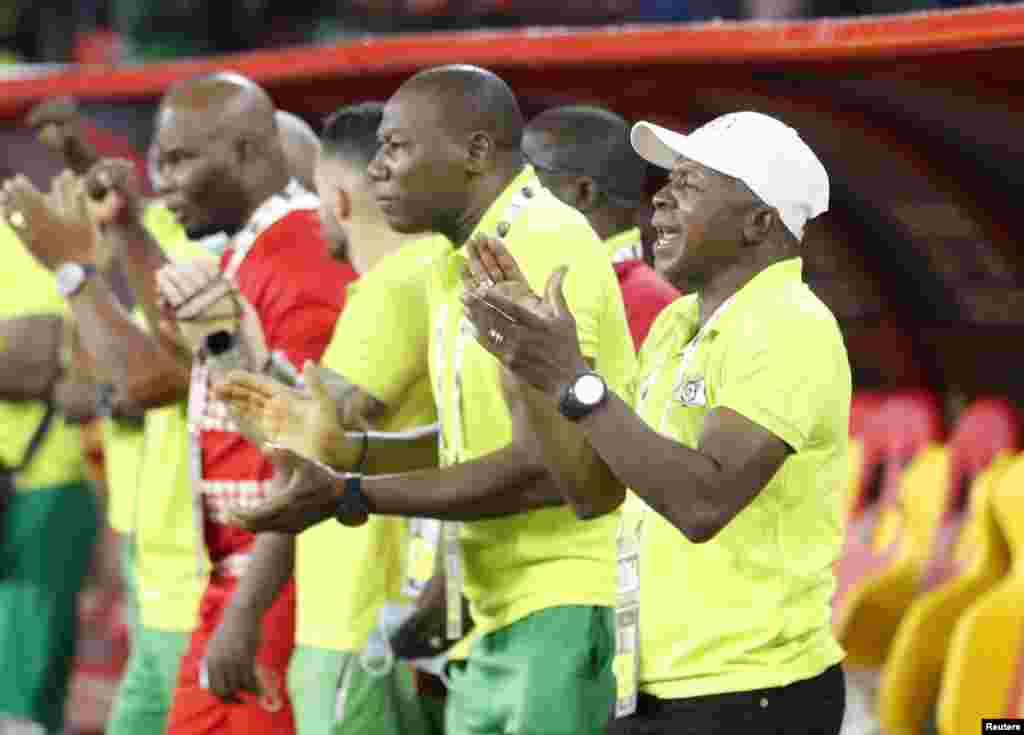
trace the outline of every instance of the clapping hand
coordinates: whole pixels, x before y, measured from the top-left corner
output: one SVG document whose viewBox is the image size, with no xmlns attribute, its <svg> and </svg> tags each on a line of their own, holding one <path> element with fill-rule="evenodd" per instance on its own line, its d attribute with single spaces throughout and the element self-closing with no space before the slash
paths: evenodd
<svg viewBox="0 0 1024 735">
<path fill-rule="evenodd" d="M 43 267 L 53 271 L 65 262 L 89 263 L 93 260 L 95 232 L 86 214 L 81 194 L 80 181 L 71 171 L 65 171 L 53 180 L 51 192 L 44 197 L 26 176 L 18 175 L 4 182 L 0 191 L 0 214 L 12 227 L 26 248 Z"/>
<path fill-rule="evenodd" d="M 553 272 L 548 280 L 543 300 L 532 292 L 516 262 L 502 242 L 492 238 L 480 238 L 469 245 L 470 267 L 464 277 L 466 290 L 463 300 L 466 316 L 476 328 L 478 342 L 501 362 L 516 378 L 555 398 L 580 373 L 588 369 L 579 345 L 575 320 L 565 299 L 562 286 L 568 270 L 565 266 Z"/>
<path fill-rule="evenodd" d="M 128 160 L 107 158 L 100 161 L 93 166 L 83 179 L 83 188 L 87 196 L 87 204 L 91 218 L 100 228 L 114 225 L 138 225 L 142 216 L 143 202 L 142 189 L 135 166 Z"/>
<path fill-rule="evenodd" d="M 341 469 L 352 469 L 359 460 L 362 445 L 346 437 L 345 430 L 335 402 L 324 383 L 319 366 L 309 361 L 303 370 L 308 393 L 290 388 L 266 376 L 240 371 L 232 371 L 215 387 L 215 396 L 226 403 L 233 414 L 240 419 L 239 423 L 260 434 L 255 437 L 247 437 L 259 444 L 270 443 L 289 449 L 300 456 L 312 458 Z"/>
<path fill-rule="evenodd" d="M 252 532 L 300 533 L 308 528 L 334 516 L 343 495 L 343 477 L 324 464 L 312 460 L 283 447 L 268 444 L 263 453 L 276 466 L 280 480 L 280 488 L 259 505 L 246 507 L 236 504 L 228 512 L 229 522 Z M 363 513 L 341 519 L 345 525 L 358 526 L 367 522 L 368 515 Z"/>
<path fill-rule="evenodd" d="M 218 258 L 213 257 L 200 257 L 187 262 L 167 264 L 156 273 L 159 306 L 168 319 L 162 326 L 163 332 L 192 354 L 198 354 L 207 335 L 220 330 L 234 333 L 238 326 L 242 315 L 242 309 L 231 283 L 221 275 Z"/>
</svg>

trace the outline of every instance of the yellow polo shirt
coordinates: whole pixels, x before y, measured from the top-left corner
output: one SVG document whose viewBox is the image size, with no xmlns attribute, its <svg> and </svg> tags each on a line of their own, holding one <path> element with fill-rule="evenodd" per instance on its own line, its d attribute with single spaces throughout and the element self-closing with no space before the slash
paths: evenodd
<svg viewBox="0 0 1024 735">
<path fill-rule="evenodd" d="M 122 498 L 134 508 L 134 527 L 137 552 L 136 565 L 141 624 L 148 628 L 163 631 L 191 632 L 196 624 L 199 598 L 206 579 L 199 566 L 205 566 L 193 513 L 189 459 L 186 403 L 146 411 L 137 475 L 140 481 Z M 205 254 L 205 250 L 188 239 L 169 211 L 160 205 L 147 207 L 144 224 L 172 260 L 185 260 Z"/>
<path fill-rule="evenodd" d="M 613 605 L 615 600 L 615 538 L 617 514 L 586 522 L 577 520 L 571 509 L 561 506 L 504 518 L 463 524 L 461 538 L 464 557 L 465 587 L 479 635 L 496 630 L 541 609 L 565 605 Z M 542 294 L 550 274 L 563 264 L 570 267 L 564 283 L 566 297 L 575 317 L 583 354 L 596 360 L 596 368 L 615 391 L 624 388 L 634 370 L 635 358 L 617 278 L 598 236 L 579 212 L 565 205 L 539 184 L 531 167 L 526 167 L 485 213 L 475 233 L 504 234 L 504 240 L 534 290 Z M 431 328 L 430 367 L 446 448 L 440 462 L 445 466 L 481 457 L 507 446 L 511 439 L 511 422 L 500 385 L 499 363 L 471 336 L 460 298 L 463 292 L 461 273 L 468 260 L 460 247 L 437 262 L 429 286 Z"/>
<path fill-rule="evenodd" d="M 35 261 L 6 221 L 0 220 L 0 246 L 4 253 L 4 285 L 0 292 L 0 318 L 12 318 L 40 314 L 67 315 L 67 305 L 56 289 L 54 276 Z M 64 484 L 84 481 L 86 477 L 80 430 L 76 427 L 67 425 L 61 416 L 55 416 L 50 426 L 46 439 L 28 468 L 17 477 L 18 492 L 43 489 Z M 9 466 L 20 462 L 30 439 L 45 413 L 43 403 L 28 402 L 18 403 L 0 402 L 0 459 Z M 0 345 L 0 360 L 3 353 Z"/>
<path fill-rule="evenodd" d="M 715 407 L 728 407 L 783 439 L 794 450 L 764 490 L 711 541 L 696 545 L 631 492 L 622 512 L 628 524 L 644 513 L 641 556 L 640 689 L 661 698 L 681 698 L 781 686 L 813 677 L 840 661 L 844 654 L 832 634 L 830 601 L 835 587 L 832 569 L 842 543 L 842 504 L 845 482 L 851 379 L 846 349 L 836 319 L 801 280 L 802 262 L 798 257 L 768 267 L 745 285 L 707 331 L 679 383 L 680 354 L 697 332 L 698 306 L 695 295 L 680 298 L 659 316 L 641 352 L 639 368 L 628 397 L 650 427 L 690 448 L 697 448 L 706 415 Z"/>
<path fill-rule="evenodd" d="M 435 423 L 436 414 L 427 371 L 428 317 L 426 307 L 426 278 L 433 261 L 452 247 L 445 237 L 429 237 L 412 241 L 384 259 L 348 287 L 348 299 L 322 363 L 388 406 L 388 413 L 376 424 L 379 431 L 399 431 Z M 361 651 L 376 623 L 378 612 L 384 603 L 401 599 L 403 547 L 406 535 L 406 520 L 394 517 L 374 516 L 360 528 L 344 528 L 330 519 L 297 536 L 296 561 L 297 612 L 296 641 L 303 645 L 342 651 Z"/>
<path fill-rule="evenodd" d="M 127 422 L 121 422 L 110 419 L 103 421 L 105 467 L 108 492 L 108 522 L 115 531 L 122 534 L 131 534 L 135 526 L 136 504 L 142 453 L 144 448 L 143 428 Z M 203 249 L 190 241 L 169 210 L 160 205 L 149 205 L 143 215 L 143 224 L 171 260 L 186 260 L 204 253 Z M 145 324 L 141 310 L 135 310 L 135 320 L 140 324 Z"/>
</svg>

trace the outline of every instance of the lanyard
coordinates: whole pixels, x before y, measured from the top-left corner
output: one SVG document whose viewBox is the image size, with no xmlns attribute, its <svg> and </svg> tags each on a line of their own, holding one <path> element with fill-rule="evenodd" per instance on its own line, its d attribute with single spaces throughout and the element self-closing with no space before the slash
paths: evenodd
<svg viewBox="0 0 1024 735">
<path fill-rule="evenodd" d="M 639 235 L 635 242 L 617 249 L 612 255 L 612 263 L 617 264 L 634 260 L 642 260 L 643 256 L 642 247 L 642 242 Z"/>
<path fill-rule="evenodd" d="M 204 538 L 202 486 L 203 478 L 202 422 L 209 408 L 209 368 L 199 360 L 194 360 L 192 365 L 188 403 L 189 464 L 192 485 L 193 517 L 199 542 L 197 556 L 197 570 L 201 577 L 205 572 L 205 560 L 207 556 Z M 260 235 L 281 219 L 296 210 L 318 208 L 318 199 L 301 186 L 297 180 L 291 179 L 285 189 L 265 201 L 252 215 L 244 228 L 230 241 L 233 248 L 232 256 L 222 272 L 224 278 L 233 282 L 241 266 L 249 254 Z"/>
<path fill-rule="evenodd" d="M 616 641 L 616 649 L 613 666 L 618 684 L 615 712 L 616 719 L 635 713 L 638 699 L 640 667 L 640 617 L 641 585 L 640 564 L 644 524 L 649 507 L 639 497 L 630 492 L 621 515 L 616 541 L 617 563 Z M 718 307 L 682 351 L 671 394 L 665 402 L 658 426 L 659 433 L 666 435 L 670 409 L 677 398 L 682 398 L 685 379 L 693 358 L 712 326 L 721 316 L 732 301 L 731 297 Z M 666 356 L 645 379 L 641 388 L 636 408 L 639 413 L 647 400 L 653 384 L 662 373 L 670 356 Z"/>
<path fill-rule="evenodd" d="M 443 466 L 463 461 L 465 456 L 463 408 L 463 380 L 465 353 L 469 342 L 475 338 L 475 331 L 471 322 L 463 315 L 458 321 L 453 345 L 452 376 L 453 393 L 449 421 L 445 421 L 447 397 L 445 393 L 447 333 L 450 314 L 448 302 L 439 307 L 436 345 L 437 385 L 435 391 L 438 417 L 441 427 L 439 434 L 439 454 Z M 449 521 L 441 524 L 441 536 L 445 544 L 444 559 L 446 599 L 446 635 L 449 640 L 458 640 L 464 636 L 464 626 L 462 601 L 464 581 L 463 577 L 464 567 L 462 547 L 460 540 L 462 522 Z M 535 199 L 537 192 L 530 186 L 524 186 L 513 194 L 496 227 L 496 237 L 503 239 L 508 235 L 514 222 Z M 451 430 L 451 444 L 444 436 Z"/>
</svg>

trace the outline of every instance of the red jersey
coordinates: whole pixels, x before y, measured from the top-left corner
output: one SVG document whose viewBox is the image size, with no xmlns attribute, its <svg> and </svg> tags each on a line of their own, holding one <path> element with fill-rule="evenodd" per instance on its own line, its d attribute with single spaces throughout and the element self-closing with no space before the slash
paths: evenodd
<svg viewBox="0 0 1024 735">
<path fill-rule="evenodd" d="M 254 213 L 245 229 L 233 238 L 222 258 L 221 270 L 232 279 L 259 316 L 269 351 L 281 351 L 300 372 L 306 360 L 319 360 L 333 334 L 335 323 L 344 302 L 347 284 L 358 276 L 350 265 L 337 262 L 330 255 L 320 232 L 316 198 L 293 181 L 286 190 L 270 198 Z M 204 537 L 210 558 L 215 563 L 228 556 L 246 550 L 255 539 L 252 533 L 222 523 L 225 511 L 231 503 L 256 504 L 265 499 L 274 470 L 258 449 L 237 433 L 222 403 L 209 399 L 205 369 L 195 369 L 189 398 L 191 423 L 200 427 L 201 479 L 195 491 L 201 504 Z"/>
<path fill-rule="evenodd" d="M 680 296 L 678 290 L 664 280 L 642 260 L 641 235 L 639 229 L 630 229 L 605 241 L 619 280 L 627 318 L 635 349 L 639 351 L 654 321 L 663 308 Z"/>
</svg>

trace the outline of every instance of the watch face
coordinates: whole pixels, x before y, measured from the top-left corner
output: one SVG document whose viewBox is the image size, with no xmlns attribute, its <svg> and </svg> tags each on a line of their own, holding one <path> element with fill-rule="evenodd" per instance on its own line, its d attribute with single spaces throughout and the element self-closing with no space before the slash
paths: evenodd
<svg viewBox="0 0 1024 735">
<path fill-rule="evenodd" d="M 71 295 L 81 284 L 85 277 L 85 270 L 80 264 L 74 263 L 68 263 L 60 267 L 57 272 L 57 286 L 60 293 L 65 296 Z"/>
<path fill-rule="evenodd" d="M 588 374 L 580 377 L 574 385 L 573 392 L 577 400 L 584 405 L 590 406 L 600 402 L 604 395 L 605 389 L 604 383 L 598 375 Z"/>
</svg>

